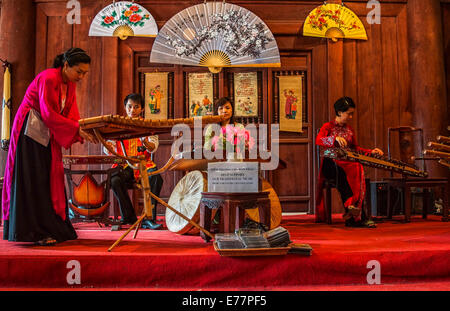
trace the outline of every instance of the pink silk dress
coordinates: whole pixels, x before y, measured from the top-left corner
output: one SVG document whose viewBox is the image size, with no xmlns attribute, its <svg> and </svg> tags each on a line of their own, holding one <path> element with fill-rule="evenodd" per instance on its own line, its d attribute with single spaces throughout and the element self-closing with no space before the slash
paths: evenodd
<svg viewBox="0 0 450 311">
<path fill-rule="evenodd" d="M 44 123 L 50 130 L 51 160 L 50 179 L 51 199 L 55 213 L 65 221 L 66 217 L 65 211 L 66 203 L 64 184 L 64 173 L 62 161 L 62 154 L 61 147 L 68 149 L 74 142 L 83 142 L 83 140 L 79 135 L 79 113 L 76 101 L 76 87 L 74 83 L 68 81 L 67 90 L 67 96 L 64 107 L 62 110 L 61 99 L 61 86 L 63 82 L 61 68 L 52 68 L 44 71 L 38 74 L 29 86 L 15 117 L 12 129 L 10 142 L 4 178 L 4 183 L 2 197 L 2 205 L 3 219 L 8 221 L 10 208 L 10 195 L 15 164 L 16 152 L 19 136 L 23 126 L 25 126 L 24 121 L 30 109 L 34 109 L 39 112 Z"/>
</svg>

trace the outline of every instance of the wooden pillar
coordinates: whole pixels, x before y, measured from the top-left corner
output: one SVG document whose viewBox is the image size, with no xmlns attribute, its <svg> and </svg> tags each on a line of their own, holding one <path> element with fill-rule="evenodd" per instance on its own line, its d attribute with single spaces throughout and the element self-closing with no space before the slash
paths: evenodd
<svg viewBox="0 0 450 311">
<path fill-rule="evenodd" d="M 423 128 L 424 132 L 424 144 L 430 141 L 434 141 L 437 135 L 442 134 L 446 134 L 446 128 L 449 122 L 448 117 L 448 108 L 446 102 L 446 86 L 444 60 L 443 45 L 443 36 L 440 0 L 409 0 L 407 4 L 408 20 L 409 63 L 411 78 L 411 95 L 414 126 Z M 431 177 L 448 177 L 448 169 L 441 166 L 433 161 L 427 161 L 427 169 Z"/>
<path fill-rule="evenodd" d="M 334 43 L 331 39 L 327 39 L 328 67 L 327 73 L 328 79 L 328 119 L 330 120 L 334 119 L 335 115 L 334 108 L 334 104 L 337 100 L 345 95 L 344 92 L 344 43 L 342 39 Z"/>
<path fill-rule="evenodd" d="M 36 22 L 35 18 L 36 12 L 35 6 L 32 0 L 23 0 L 19 1 L 13 0 L 2 0 L 1 9 L 2 12 L 0 20 L 0 58 L 8 60 L 12 65 L 12 105 L 13 115 L 16 112 L 22 100 L 28 86 L 34 78 Z"/>
<path fill-rule="evenodd" d="M 334 104 L 337 100 L 345 95 L 344 92 L 344 43 L 342 39 L 338 40 L 337 42 L 333 42 L 331 39 L 327 39 L 327 62 L 328 96 L 328 121 L 333 120 L 335 116 Z M 343 205 L 337 197 L 338 197 L 337 191 L 335 189 L 333 192 L 332 207 L 332 213 L 339 213 L 343 212 Z"/>
<path fill-rule="evenodd" d="M 36 9 L 33 0 L 1 0 L 0 35 L 0 58 L 6 60 L 12 64 L 11 96 L 12 102 L 11 128 L 13 123 L 14 117 L 21 102 L 28 86 L 34 78 L 36 22 L 35 19 Z M 3 176 L 3 174 L 6 162 L 7 152 L 0 150 L 0 176 Z M 0 97 L 3 93 L 3 72 L 1 69 L 0 80 Z"/>
<path fill-rule="evenodd" d="M 344 39 L 340 39 L 336 42 L 332 41 L 331 39 L 327 39 L 327 59 L 328 95 L 328 121 L 332 120 L 335 116 L 334 107 L 334 103 L 340 98 L 344 96 Z M 326 3 L 333 3 L 340 4 L 343 2 L 340 0 L 330 0 Z"/>
</svg>

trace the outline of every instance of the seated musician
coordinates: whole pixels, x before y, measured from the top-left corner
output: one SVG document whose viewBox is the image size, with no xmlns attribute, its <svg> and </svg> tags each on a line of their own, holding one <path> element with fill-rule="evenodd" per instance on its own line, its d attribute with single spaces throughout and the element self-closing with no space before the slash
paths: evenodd
<svg viewBox="0 0 450 311">
<path fill-rule="evenodd" d="M 226 149 L 226 137 L 227 133 L 236 133 L 235 131 L 231 131 L 233 125 L 235 129 L 240 131 L 244 131 L 245 129 L 243 125 L 234 121 L 234 109 L 230 99 L 226 97 L 222 97 L 216 102 L 214 106 L 214 115 L 224 116 L 225 118 L 220 125 L 222 129 L 221 133 L 214 133 L 212 125 L 208 125 L 205 131 L 204 145 L 204 149 L 211 151 L 215 151 L 217 149 Z M 248 140 L 246 140 L 246 147 L 248 147 Z"/>
<path fill-rule="evenodd" d="M 230 99 L 226 97 L 222 97 L 216 102 L 214 106 L 214 115 L 224 116 L 224 120 L 219 124 L 222 129 L 220 133 L 215 133 L 211 124 L 207 127 L 205 131 L 204 144 L 204 149 L 211 151 L 214 151 L 219 149 L 226 150 L 227 134 L 236 136 L 236 132 L 233 131 L 233 127 L 241 133 L 245 130 L 244 125 L 240 123 L 234 122 L 234 109 Z M 245 147 L 251 149 L 253 144 L 252 140 L 248 134 L 245 138 Z M 218 224 L 220 217 L 220 209 L 216 214 L 216 215 L 213 221 L 214 224 Z M 233 150 L 238 153 L 240 150 Z"/>
<path fill-rule="evenodd" d="M 119 203 L 122 219 L 121 224 L 133 224 L 138 220 L 130 198 L 128 194 L 128 189 L 132 189 L 134 184 L 139 181 L 140 175 L 139 170 L 134 170 L 127 164 L 123 164 L 117 172 L 113 173 L 111 179 L 111 187 L 115 196 Z M 149 173 L 157 170 L 156 164 L 151 159 L 151 154 L 157 150 L 159 143 L 158 135 L 148 137 L 128 139 L 123 141 L 127 156 L 134 156 L 145 155 L 147 162 L 146 166 Z M 144 100 L 140 94 L 130 94 L 125 98 L 124 103 L 127 115 L 133 118 L 140 117 L 144 107 Z M 144 219 L 141 223 L 141 227 L 145 229 L 158 229 L 162 225 L 156 223 L 156 200 L 153 198 L 151 199 L 153 207 L 152 214 L 153 219 Z M 163 180 L 159 174 L 150 176 L 149 177 L 150 191 L 159 197 L 163 183 Z M 109 141 L 108 143 L 110 147 L 115 149 L 118 154 L 123 154 L 120 141 L 113 142 Z"/>
<path fill-rule="evenodd" d="M 362 208 L 365 194 L 365 182 L 363 166 L 360 163 L 323 158 L 321 163 L 316 204 L 316 221 L 321 222 L 325 220 L 325 212 L 323 204 L 323 194 L 322 187 L 325 179 L 332 179 L 336 180 L 338 190 L 344 203 L 345 213 L 343 216 L 346 226 L 355 227 L 367 227 L 371 228 L 376 227 L 374 222 L 368 219 L 366 213 Z M 383 152 L 377 148 L 371 150 L 359 147 L 357 143 L 355 133 L 348 123 L 352 119 L 356 106 L 352 99 L 348 97 L 343 97 L 335 102 L 334 107 L 336 114 L 335 120 L 324 124 L 321 128 L 316 140 L 317 145 L 330 148 L 334 147 L 349 148 L 361 153 L 369 155 L 383 155 Z"/>
</svg>

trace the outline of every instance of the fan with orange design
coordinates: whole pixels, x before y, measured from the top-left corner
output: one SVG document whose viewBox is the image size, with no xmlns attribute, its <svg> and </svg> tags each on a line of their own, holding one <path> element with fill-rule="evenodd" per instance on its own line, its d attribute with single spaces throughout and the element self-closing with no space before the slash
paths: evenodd
<svg viewBox="0 0 450 311">
<path fill-rule="evenodd" d="M 367 36 L 365 28 L 362 22 L 353 11 L 341 4 L 324 4 L 311 11 L 305 21 L 303 29 L 303 35 L 307 36 L 329 38 L 336 42 L 339 38 L 367 40 Z"/>
</svg>

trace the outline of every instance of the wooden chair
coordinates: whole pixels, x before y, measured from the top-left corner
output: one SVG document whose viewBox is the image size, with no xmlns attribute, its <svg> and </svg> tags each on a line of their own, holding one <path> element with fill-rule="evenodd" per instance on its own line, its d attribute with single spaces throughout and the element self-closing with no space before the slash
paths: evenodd
<svg viewBox="0 0 450 311">
<path fill-rule="evenodd" d="M 324 192 L 323 197 L 324 206 L 325 214 L 325 219 L 327 224 L 332 224 L 332 190 L 333 188 L 337 189 L 337 183 L 335 179 L 326 179 L 323 184 L 323 188 L 318 190 Z M 320 166 L 321 162 L 320 155 L 320 146 L 316 145 L 316 150 L 318 171 L 319 173 L 321 168 Z M 317 136 L 320 130 L 321 129 L 317 129 L 316 133 L 316 137 Z M 336 174 L 337 176 L 337 171 Z"/>
<path fill-rule="evenodd" d="M 324 183 L 322 189 L 324 192 L 323 200 L 324 200 L 325 219 L 327 224 L 332 224 L 332 200 L 331 202 L 332 196 L 332 188 L 337 188 L 336 184 L 336 180 L 332 179 L 328 179 L 324 181 Z"/>
<path fill-rule="evenodd" d="M 387 211 L 387 219 L 392 219 L 393 215 L 391 203 L 391 188 L 398 188 L 403 195 L 405 222 L 410 222 L 412 205 L 411 195 L 412 196 L 411 188 L 423 188 L 423 193 L 422 197 L 423 203 L 422 217 L 426 219 L 428 212 L 428 207 L 429 189 L 437 187 L 441 188 L 444 202 L 443 207 L 443 221 L 448 221 L 448 179 L 444 178 L 421 178 L 404 176 L 400 177 L 393 177 L 392 172 L 390 177 L 383 180 L 387 182 L 388 190 Z M 391 142 L 392 132 L 398 132 L 399 136 L 398 142 L 400 149 L 400 161 L 412 163 L 418 160 L 422 161 L 421 170 L 426 170 L 425 160 L 436 160 L 433 158 L 422 157 L 422 153 L 424 149 L 423 132 L 422 128 L 416 128 L 408 126 L 402 126 L 388 129 L 388 156 L 391 160 Z M 415 143 L 417 134 L 419 134 L 419 144 Z M 415 153 L 419 153 L 421 156 L 415 156 Z M 414 150 L 415 147 L 420 150 Z"/>
<path fill-rule="evenodd" d="M 332 224 L 332 191 L 333 187 L 337 189 L 337 184 L 335 179 L 326 179 L 323 184 L 322 191 L 324 191 L 324 195 L 323 199 L 324 201 L 325 219 L 327 224 Z M 363 204 L 363 208 L 369 220 L 371 217 L 371 206 L 370 179 L 366 177 L 365 181 L 366 187 L 366 195 Z"/>
</svg>

